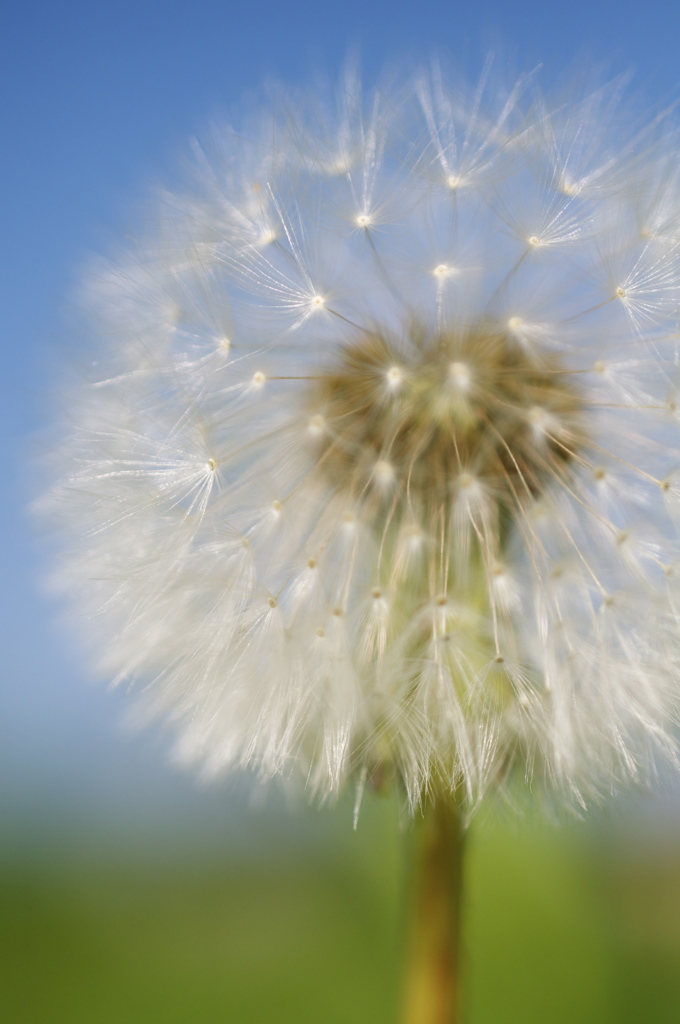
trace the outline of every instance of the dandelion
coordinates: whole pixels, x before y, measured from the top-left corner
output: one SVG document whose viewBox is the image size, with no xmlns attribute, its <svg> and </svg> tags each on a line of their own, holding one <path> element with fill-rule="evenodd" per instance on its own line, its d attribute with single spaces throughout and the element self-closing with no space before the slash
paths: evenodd
<svg viewBox="0 0 680 1024">
<path fill-rule="evenodd" d="M 631 131 L 617 112 L 621 89 L 616 83 L 549 104 L 529 75 L 505 90 L 482 81 L 474 92 L 434 70 L 366 96 L 350 74 L 332 98 L 279 95 L 235 131 L 223 129 L 195 155 L 193 184 L 182 193 L 159 196 L 153 230 L 91 276 L 90 304 L 100 344 L 92 377 L 69 401 L 70 431 L 59 452 L 60 480 L 49 497 L 66 533 L 61 581 L 88 616 L 100 670 L 111 679 L 140 683 L 145 713 L 176 722 L 179 757 L 211 775 L 249 766 L 264 776 L 291 775 L 323 800 L 350 786 L 398 786 L 411 810 L 430 806 L 423 918 L 414 956 L 411 1021 L 450 1019 L 423 1009 L 433 982 L 426 910 L 461 839 L 459 820 L 487 793 L 526 783 L 581 806 L 629 780 L 650 781 L 662 759 L 674 762 L 680 652 L 678 359 L 680 295 L 680 188 L 675 133 L 664 116 Z M 448 920 L 438 941 L 454 964 L 455 931 Z M 452 916 L 460 892 L 448 884 Z"/>
</svg>

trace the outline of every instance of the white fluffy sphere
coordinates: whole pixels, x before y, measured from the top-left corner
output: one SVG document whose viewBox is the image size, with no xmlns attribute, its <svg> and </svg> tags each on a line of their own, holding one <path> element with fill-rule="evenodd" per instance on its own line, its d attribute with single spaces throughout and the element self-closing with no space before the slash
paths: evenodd
<svg viewBox="0 0 680 1024">
<path fill-rule="evenodd" d="M 680 658 L 677 573 L 680 494 L 677 382 L 680 294 L 680 176 L 676 134 L 663 119 L 629 131 L 614 84 L 551 103 L 526 79 L 507 89 L 467 89 L 433 71 L 365 94 L 350 75 L 331 97 L 278 95 L 236 130 L 218 129 L 208 148 L 194 148 L 195 177 L 186 194 L 159 194 L 154 229 L 91 277 L 89 302 L 99 339 L 91 376 L 69 400 L 69 428 L 59 450 L 59 479 L 47 501 L 65 532 L 59 580 L 85 612 L 104 676 L 138 682 L 146 710 L 176 720 L 180 756 L 213 772 L 254 765 L 262 774 L 293 773 L 324 797 L 349 780 L 400 778 L 412 807 L 426 791 L 459 790 L 471 802 L 518 771 L 582 801 L 629 778 L 649 778 L 660 756 L 674 759 Z"/>
</svg>

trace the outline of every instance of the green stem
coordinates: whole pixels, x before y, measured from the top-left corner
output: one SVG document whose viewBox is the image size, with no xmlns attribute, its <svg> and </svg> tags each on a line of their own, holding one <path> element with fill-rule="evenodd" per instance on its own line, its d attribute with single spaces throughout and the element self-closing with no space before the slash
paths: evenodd
<svg viewBox="0 0 680 1024">
<path fill-rule="evenodd" d="M 459 810 L 453 800 L 441 800 L 427 805 L 417 826 L 411 935 L 407 956 L 402 1024 L 460 1024 L 460 932 L 462 881 L 462 862 L 464 831 Z"/>
</svg>

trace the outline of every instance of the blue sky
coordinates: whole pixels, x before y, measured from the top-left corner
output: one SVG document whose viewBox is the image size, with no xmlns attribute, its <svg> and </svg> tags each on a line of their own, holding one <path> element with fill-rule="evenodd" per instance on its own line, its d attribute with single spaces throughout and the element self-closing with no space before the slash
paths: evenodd
<svg viewBox="0 0 680 1024">
<path fill-rule="evenodd" d="M 550 75 L 580 56 L 606 64 L 614 72 L 633 70 L 635 84 L 652 107 L 678 95 L 680 7 L 658 0 L 644 4 L 573 1 L 568 4 L 515 0 L 474 5 L 453 0 L 349 0 L 332 4 L 262 0 L 254 4 L 198 0 L 194 2 L 38 3 L 25 0 L 0 15 L 0 117 L 3 158 L 0 162 L 3 256 L 0 290 L 2 325 L 0 526 L 3 659 L 0 704 L 0 813 L 21 805 L 38 817 L 55 800 L 102 808 L 130 807 L 130 792 L 150 805 L 190 800 L 190 786 L 164 767 L 163 743 L 121 739 L 117 726 L 125 700 L 85 685 L 86 674 L 58 624 L 56 609 L 40 594 L 41 560 L 24 506 L 38 488 L 35 434 L 49 422 L 51 369 L 69 343 L 65 308 L 81 264 L 120 231 L 130 202 L 143 194 L 144 187 L 173 167 L 190 134 L 269 75 L 297 83 L 318 67 L 338 70 L 351 47 L 358 47 L 368 79 L 387 62 L 447 53 L 474 74 L 491 48 L 510 56 L 518 70 L 542 63 Z"/>
</svg>

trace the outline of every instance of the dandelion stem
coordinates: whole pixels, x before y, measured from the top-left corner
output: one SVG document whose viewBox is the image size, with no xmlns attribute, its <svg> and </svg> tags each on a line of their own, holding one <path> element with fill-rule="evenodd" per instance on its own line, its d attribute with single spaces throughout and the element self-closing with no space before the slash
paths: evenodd
<svg viewBox="0 0 680 1024">
<path fill-rule="evenodd" d="M 414 847 L 413 898 L 410 941 L 407 954 L 402 1024 L 460 1024 L 460 933 L 464 832 L 460 812 L 453 799 L 441 799 L 436 802 L 428 802 L 421 817 L 417 821 Z"/>
</svg>

